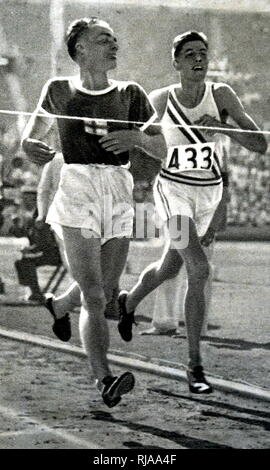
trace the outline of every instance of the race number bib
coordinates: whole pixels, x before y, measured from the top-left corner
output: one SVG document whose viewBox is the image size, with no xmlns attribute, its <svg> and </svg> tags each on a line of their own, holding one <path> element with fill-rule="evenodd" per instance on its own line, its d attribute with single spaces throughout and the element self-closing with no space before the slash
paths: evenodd
<svg viewBox="0 0 270 470">
<path fill-rule="evenodd" d="M 96 120 L 84 119 L 84 128 L 85 132 L 89 134 L 103 136 L 107 134 L 108 134 L 108 125 L 106 121 L 102 120 Z"/>
<path fill-rule="evenodd" d="M 174 173 L 193 170 L 211 170 L 213 163 L 213 159 L 215 148 L 215 142 L 208 142 L 204 143 L 198 143 L 194 144 L 169 147 L 168 151 L 167 160 L 167 169 Z"/>
</svg>

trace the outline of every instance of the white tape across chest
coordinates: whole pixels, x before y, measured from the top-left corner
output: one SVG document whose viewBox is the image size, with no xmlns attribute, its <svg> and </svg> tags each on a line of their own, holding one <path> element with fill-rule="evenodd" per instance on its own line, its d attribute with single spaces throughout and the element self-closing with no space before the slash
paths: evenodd
<svg viewBox="0 0 270 470">
<path fill-rule="evenodd" d="M 208 142 L 204 143 L 197 143 L 185 145 L 175 146 L 170 146 L 168 149 L 166 167 L 170 172 L 175 173 L 179 173 L 184 171 L 197 170 L 207 170 L 211 171 L 213 163 L 214 154 L 215 150 L 215 142 Z"/>
</svg>

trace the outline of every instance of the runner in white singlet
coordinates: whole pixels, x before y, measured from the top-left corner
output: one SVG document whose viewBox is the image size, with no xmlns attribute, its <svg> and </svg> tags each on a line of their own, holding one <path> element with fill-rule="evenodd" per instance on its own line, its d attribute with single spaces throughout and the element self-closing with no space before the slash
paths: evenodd
<svg viewBox="0 0 270 470">
<path fill-rule="evenodd" d="M 163 125 L 163 131 L 168 147 L 167 158 L 157 178 L 155 188 L 155 200 L 159 215 L 168 226 L 168 241 L 161 259 L 144 270 L 137 283 L 129 293 L 123 291 L 119 297 L 120 319 L 118 328 L 122 338 L 129 342 L 132 338 L 132 326 L 134 322 L 134 311 L 141 300 L 165 280 L 175 277 L 184 263 L 187 271 L 188 285 L 185 301 L 185 315 L 187 332 L 189 360 L 187 373 L 190 391 L 194 393 L 210 393 L 213 389 L 204 376 L 200 350 L 200 340 L 205 311 L 204 288 L 209 275 L 209 263 L 199 240 L 206 232 L 222 194 L 222 181 L 220 143 L 220 135 L 227 135 L 251 151 L 265 153 L 267 146 L 264 136 L 259 132 L 233 132 L 231 125 L 226 124 L 227 117 L 231 118 L 239 128 L 254 131 L 258 131 L 258 127 L 246 112 L 236 94 L 228 85 L 221 83 L 213 84 L 205 80 L 208 67 L 208 40 L 203 33 L 187 32 L 178 36 L 174 39 L 172 52 L 174 68 L 180 73 L 180 83 L 154 91 L 149 95 Z M 214 127 L 214 131 L 191 128 L 192 124 L 197 126 Z"/>
</svg>

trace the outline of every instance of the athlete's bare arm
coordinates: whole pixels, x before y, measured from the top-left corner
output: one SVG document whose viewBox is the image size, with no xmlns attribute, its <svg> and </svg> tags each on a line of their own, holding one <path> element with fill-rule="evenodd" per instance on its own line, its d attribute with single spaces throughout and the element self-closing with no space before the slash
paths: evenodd
<svg viewBox="0 0 270 470">
<path fill-rule="evenodd" d="M 34 114 L 30 119 L 25 128 L 23 134 L 21 143 L 24 151 L 27 155 L 30 160 L 35 163 L 39 165 L 43 165 L 49 161 L 53 158 L 55 154 L 55 150 L 46 144 L 43 140 L 47 135 L 53 123 L 53 119 L 49 118 L 45 116 L 38 116 Z"/>
<path fill-rule="evenodd" d="M 165 140 L 162 133 L 161 127 L 156 125 L 149 125 L 144 131 L 140 132 L 133 130 L 130 131 L 126 130 L 112 132 L 100 139 L 100 142 L 105 149 L 112 151 L 116 154 L 118 154 L 124 151 L 131 150 L 135 147 L 137 147 L 143 150 L 152 157 L 160 161 L 166 159 L 167 149 Z M 156 122 L 160 122 L 160 107 L 158 104 L 158 100 L 152 99 L 152 94 L 160 94 L 153 92 L 149 95 L 149 99 L 157 114 Z M 158 92 L 162 90 L 157 90 Z"/>
<path fill-rule="evenodd" d="M 166 109 L 167 100 L 168 98 L 168 94 L 169 90 L 168 87 L 164 87 L 166 88 L 157 89 L 150 92 L 149 97 L 148 95 L 149 100 L 156 111 L 157 113 L 157 121 L 160 121 L 162 118 Z"/>
<path fill-rule="evenodd" d="M 101 144 L 107 151 L 111 151 L 117 154 L 134 149 L 136 147 L 141 149 L 152 157 L 158 160 L 162 160 L 166 158 L 167 148 L 165 140 L 160 126 L 152 125 L 150 124 L 144 131 L 134 130 L 127 130 L 111 132 L 99 140 Z"/>
<path fill-rule="evenodd" d="M 158 160 L 162 160 L 165 158 L 167 150 L 165 140 L 162 134 L 157 132 L 156 126 L 150 126 L 145 131 L 133 130 L 126 130 L 114 131 L 101 138 L 99 141 L 104 149 L 115 153 L 116 155 L 126 151 L 129 151 L 137 147 L 141 149 L 154 158 Z"/>
<path fill-rule="evenodd" d="M 255 131 L 259 131 L 259 128 L 245 110 L 243 105 L 237 95 L 228 85 L 222 84 L 217 84 L 215 90 L 215 100 L 221 115 L 225 113 L 237 124 L 240 129 Z M 237 129 L 237 127 L 221 122 L 209 115 L 204 115 L 194 124 L 210 127 L 218 127 L 223 128 L 219 131 L 214 131 L 214 133 L 219 132 L 228 136 L 239 143 L 250 151 L 258 152 L 264 154 L 267 148 L 267 141 L 262 133 L 254 133 L 229 131 L 229 129 Z"/>
<path fill-rule="evenodd" d="M 154 158 L 160 161 L 165 159 L 167 154 L 167 147 L 165 139 L 163 136 L 161 126 L 155 125 L 150 125 L 144 132 L 140 132 L 140 141 L 137 146 Z M 168 93 L 168 89 L 159 89 L 161 90 L 156 90 L 150 93 L 148 97 L 150 101 L 156 112 L 156 118 L 155 122 L 160 122 L 166 107 Z"/>
</svg>

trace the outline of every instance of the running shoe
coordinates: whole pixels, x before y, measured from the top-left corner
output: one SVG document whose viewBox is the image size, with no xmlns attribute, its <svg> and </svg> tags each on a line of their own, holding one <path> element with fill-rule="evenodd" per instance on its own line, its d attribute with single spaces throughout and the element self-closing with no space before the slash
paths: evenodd
<svg viewBox="0 0 270 470">
<path fill-rule="evenodd" d="M 54 321 L 52 328 L 53 331 L 56 336 L 61 340 L 65 342 L 69 341 L 71 337 L 71 327 L 69 313 L 67 312 L 63 317 L 59 318 L 57 318 L 53 308 L 53 301 L 54 297 L 53 294 L 46 294 L 44 305 L 49 311 L 53 317 Z"/>
<path fill-rule="evenodd" d="M 118 329 L 119 332 L 121 336 L 124 341 L 128 342 L 132 340 L 132 328 L 133 324 L 136 324 L 134 318 L 134 312 L 127 313 L 126 307 L 127 291 L 121 291 L 118 297 L 119 314 Z"/>
<path fill-rule="evenodd" d="M 121 400 L 121 396 L 129 392 L 134 388 L 135 382 L 135 378 L 133 374 L 129 372 L 126 372 L 121 375 L 122 376 L 116 377 L 109 376 L 104 378 L 102 382 L 103 382 L 104 386 L 102 393 L 102 398 L 105 404 L 110 408 L 116 406 Z"/>
<path fill-rule="evenodd" d="M 26 301 L 30 303 L 32 302 L 38 304 L 43 304 L 44 302 L 44 297 L 41 293 L 39 294 L 31 294 L 27 299 L 26 297 Z"/>
<path fill-rule="evenodd" d="M 190 392 L 197 394 L 207 394 L 212 393 L 213 390 L 211 385 L 209 384 L 204 375 L 203 368 L 202 366 L 196 366 L 192 369 L 188 369 L 187 372 L 187 376 L 189 387 Z"/>
</svg>

